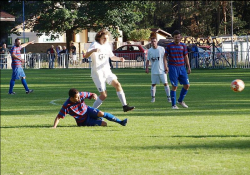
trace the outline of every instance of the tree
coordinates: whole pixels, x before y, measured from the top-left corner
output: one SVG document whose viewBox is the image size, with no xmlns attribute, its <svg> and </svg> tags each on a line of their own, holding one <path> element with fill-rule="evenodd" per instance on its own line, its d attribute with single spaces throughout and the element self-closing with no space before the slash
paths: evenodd
<svg viewBox="0 0 250 175">
<path fill-rule="evenodd" d="M 140 21 L 143 15 L 140 11 L 136 11 L 135 8 L 141 6 L 141 3 L 134 1 L 130 2 L 122 1 L 57 1 L 59 2 L 51 1 L 41 1 L 39 3 L 43 10 L 36 14 L 36 22 L 33 21 L 33 30 L 40 33 L 40 34 L 45 33 L 53 37 L 57 37 L 54 35 L 57 33 L 61 34 L 66 33 L 67 45 L 73 38 L 73 34 L 82 31 L 83 29 L 87 29 L 91 28 L 96 31 L 102 28 L 106 28 L 112 33 L 115 38 L 117 38 L 119 34 L 117 30 L 118 28 L 126 32 L 131 30 L 135 26 L 135 22 Z"/>
<path fill-rule="evenodd" d="M 151 30 L 147 29 L 137 29 L 133 30 L 130 34 L 129 39 L 133 41 L 139 41 L 148 40 L 150 36 Z"/>
</svg>

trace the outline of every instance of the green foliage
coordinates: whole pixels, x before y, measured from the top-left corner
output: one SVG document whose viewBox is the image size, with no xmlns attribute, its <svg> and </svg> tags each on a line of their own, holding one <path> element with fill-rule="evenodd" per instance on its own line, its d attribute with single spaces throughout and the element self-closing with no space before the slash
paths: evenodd
<svg viewBox="0 0 250 175">
<path fill-rule="evenodd" d="M 107 175 L 151 175 L 174 174 L 232 175 L 249 174 L 250 170 L 250 143 L 249 139 L 250 135 L 249 126 L 250 101 L 249 97 L 250 89 L 249 69 L 199 70 L 193 70 L 189 77 L 191 85 L 185 100 L 189 107 L 188 109 L 171 110 L 171 104 L 167 102 L 164 88 L 162 84 L 157 86 L 156 103 L 150 103 L 150 88 L 151 84 L 150 74 L 146 74 L 144 69 L 112 69 L 117 76 L 126 94 L 127 102 L 136 107 L 133 111 L 124 113 L 115 90 L 112 86 L 107 86 L 108 97 L 100 107 L 102 111 L 109 112 L 121 119 L 128 118 L 128 125 L 124 127 L 113 122 L 107 121 L 109 127 L 77 127 L 72 116 L 68 116 L 60 120 L 57 130 L 52 128 L 54 120 L 64 102 L 68 97 L 67 91 L 73 87 L 83 91 L 98 92 L 91 78 L 89 69 L 25 69 L 29 88 L 35 89 L 33 93 L 27 95 L 20 81 L 16 81 L 14 89 L 17 95 L 8 95 L 9 82 L 12 70 L 1 70 L 1 174 L 5 175 L 9 174 L 56 175 L 87 174 L 96 175 L 100 174 Z M 242 79 L 247 87 L 240 93 L 233 92 L 230 88 L 231 81 L 237 78 Z M 93 100 L 84 100 L 88 105 L 92 106 Z M 181 90 L 181 85 L 177 90 L 177 97 Z"/>
<path fill-rule="evenodd" d="M 149 29 L 138 29 L 131 31 L 129 36 L 129 40 L 135 41 L 139 41 L 148 40 L 150 36 L 151 30 Z"/>
<path fill-rule="evenodd" d="M 40 34 L 45 33 L 49 35 L 57 33 L 62 34 L 67 32 L 67 35 L 91 28 L 97 31 L 102 28 L 106 28 L 110 30 L 115 38 L 119 36 L 117 28 L 123 31 L 124 35 L 128 37 L 131 31 L 137 29 L 156 28 L 160 28 L 170 33 L 177 29 L 181 29 L 183 33 L 193 37 L 200 36 L 211 36 L 231 34 L 231 5 L 230 1 L 205 1 L 201 0 L 197 1 L 188 1 L 183 1 L 10 1 L 12 2 L 5 1 L 1 2 L 1 9 L 15 16 L 17 22 L 1 22 L 0 29 L 2 33 L 18 33 L 14 27 L 21 24 L 22 20 L 22 6 L 24 2 L 25 6 L 25 28 L 32 29 Z M 250 17 L 250 1 L 233 1 L 234 29 L 234 34 L 243 35 L 250 33 L 250 23 L 248 22 Z M 67 36 L 67 40 L 72 39 L 72 36 Z"/>
</svg>

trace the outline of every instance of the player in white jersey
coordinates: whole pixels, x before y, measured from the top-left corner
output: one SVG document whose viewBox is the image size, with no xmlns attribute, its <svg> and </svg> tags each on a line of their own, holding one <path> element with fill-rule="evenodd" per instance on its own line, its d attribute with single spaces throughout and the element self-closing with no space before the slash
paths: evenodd
<svg viewBox="0 0 250 175">
<path fill-rule="evenodd" d="M 106 84 L 106 83 L 113 86 L 116 89 L 117 95 L 121 102 L 123 107 L 123 111 L 126 112 L 134 109 L 135 107 L 131 106 L 131 107 L 127 105 L 125 94 L 118 80 L 116 75 L 112 73 L 111 68 L 110 70 L 109 58 L 114 61 L 120 61 L 124 62 L 125 59 L 122 57 L 117 57 L 114 55 L 108 42 L 109 37 L 109 33 L 108 31 L 103 29 L 96 34 L 95 38 L 95 42 L 91 43 L 91 44 L 87 52 L 84 57 L 85 58 L 91 57 L 92 64 L 91 69 L 91 76 L 97 88 L 100 93 L 100 95 L 94 103 L 92 108 L 98 108 L 107 97 Z"/>
<path fill-rule="evenodd" d="M 151 46 L 152 46 L 148 51 L 148 55 L 146 65 L 146 73 L 149 73 L 149 68 L 148 70 L 149 64 L 150 61 L 151 65 L 151 80 L 152 84 L 151 89 L 151 95 L 152 97 L 151 102 L 155 102 L 156 86 L 156 84 L 160 84 L 160 80 L 164 85 L 164 86 L 167 97 L 168 102 L 171 102 L 170 91 L 169 85 L 168 84 L 167 75 L 165 69 L 166 66 L 167 68 L 167 65 L 164 66 L 164 62 L 163 60 L 165 52 L 165 50 L 162 46 L 158 46 L 156 37 L 153 32 L 150 37 L 151 41 Z"/>
</svg>

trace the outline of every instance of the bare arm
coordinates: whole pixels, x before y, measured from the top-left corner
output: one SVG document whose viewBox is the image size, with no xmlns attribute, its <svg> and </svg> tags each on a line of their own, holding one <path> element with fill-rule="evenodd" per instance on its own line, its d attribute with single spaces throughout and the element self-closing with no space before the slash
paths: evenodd
<svg viewBox="0 0 250 175">
<path fill-rule="evenodd" d="M 112 56 L 114 57 L 111 57 L 110 56 L 111 60 L 116 61 L 120 61 L 124 62 L 126 60 L 122 57 Z"/>
<path fill-rule="evenodd" d="M 25 60 L 21 58 L 18 58 L 13 52 L 11 55 L 12 58 L 20 60 L 23 64 L 25 61 Z"/>
<path fill-rule="evenodd" d="M 184 58 L 187 68 L 188 66 L 187 74 L 190 74 L 191 72 L 191 68 L 190 67 L 188 53 Z"/>
<path fill-rule="evenodd" d="M 33 41 L 26 43 L 25 43 L 20 46 L 25 47 L 30 44 L 34 44 L 34 39 Z"/>
<path fill-rule="evenodd" d="M 84 58 L 89 58 L 93 52 L 98 52 L 98 49 L 92 49 L 91 51 L 87 52 L 84 56 Z"/>
<path fill-rule="evenodd" d="M 165 52 L 164 56 L 163 61 L 164 59 L 164 63 L 165 73 L 168 73 L 169 72 L 167 60 L 167 56 Z"/>
<path fill-rule="evenodd" d="M 149 60 L 147 60 L 146 63 L 146 68 L 145 72 L 148 73 L 149 73 L 148 67 L 149 65 Z"/>
<path fill-rule="evenodd" d="M 57 116 L 55 119 L 53 128 L 56 128 L 59 122 L 60 118 Z"/>
</svg>

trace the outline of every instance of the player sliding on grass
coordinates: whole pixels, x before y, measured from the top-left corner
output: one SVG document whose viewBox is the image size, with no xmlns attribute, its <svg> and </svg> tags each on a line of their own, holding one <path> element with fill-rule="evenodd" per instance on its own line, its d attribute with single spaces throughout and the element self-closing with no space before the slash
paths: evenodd
<svg viewBox="0 0 250 175">
<path fill-rule="evenodd" d="M 131 107 L 127 105 L 125 94 L 118 80 L 116 75 L 112 73 L 111 68 L 110 70 L 109 58 L 114 61 L 124 61 L 124 57 L 118 57 L 114 55 L 108 42 L 109 37 L 109 33 L 108 31 L 103 29 L 96 34 L 95 38 L 95 42 L 91 43 L 87 53 L 85 54 L 85 58 L 91 57 L 92 62 L 91 71 L 91 76 L 97 88 L 100 93 L 100 95 L 94 103 L 93 106 L 94 108 L 98 108 L 106 98 L 107 97 L 106 84 L 106 83 L 113 86 L 116 90 L 117 95 L 121 102 L 123 107 L 123 111 L 126 112 L 134 109 L 135 107 L 131 106 Z"/>
<path fill-rule="evenodd" d="M 109 113 L 103 112 L 95 108 L 89 107 L 89 106 L 85 104 L 84 100 L 85 98 L 92 99 L 96 99 L 97 97 L 98 96 L 94 93 L 86 92 L 80 92 L 76 89 L 73 88 L 69 90 L 69 97 L 65 102 L 62 107 L 57 116 L 55 119 L 53 128 L 56 128 L 58 124 L 60 119 L 65 117 L 67 113 L 68 114 L 75 118 L 76 122 L 78 126 L 107 126 L 107 123 L 102 119 L 104 118 L 108 119 L 107 120 L 115 122 L 120 124 L 125 127 L 127 123 L 127 119 L 121 120 L 117 118 L 113 115 Z"/>
<path fill-rule="evenodd" d="M 169 43 L 166 47 L 165 49 L 166 51 L 164 56 L 164 60 L 165 64 L 163 65 L 167 65 L 167 61 L 169 67 L 165 68 L 166 72 L 169 72 L 169 78 L 172 85 L 171 95 L 172 105 L 172 109 L 178 109 L 178 106 L 176 106 L 176 92 L 178 85 L 178 80 L 182 85 L 183 83 L 183 87 L 180 93 L 179 97 L 178 102 L 182 107 L 187 108 L 189 108 L 188 107 L 183 100 L 186 95 L 190 85 L 187 73 L 188 74 L 192 73 L 191 72 L 191 70 L 189 62 L 187 46 L 183 43 L 179 42 L 181 41 L 181 35 L 180 31 L 176 30 L 173 33 L 174 42 Z M 185 62 L 188 70 L 186 72 L 185 64 Z M 168 57 L 168 61 L 167 60 Z"/>
</svg>

